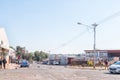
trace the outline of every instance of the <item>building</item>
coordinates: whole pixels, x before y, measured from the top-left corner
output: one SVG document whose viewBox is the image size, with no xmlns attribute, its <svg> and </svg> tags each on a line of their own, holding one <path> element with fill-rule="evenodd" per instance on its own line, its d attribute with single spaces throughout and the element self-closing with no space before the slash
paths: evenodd
<svg viewBox="0 0 120 80">
<path fill-rule="evenodd" d="M 9 49 L 9 61 L 10 63 L 14 62 L 15 59 L 16 61 L 16 51 L 14 49 L 10 48 Z"/>
<path fill-rule="evenodd" d="M 94 50 L 85 50 L 86 55 L 90 57 L 95 57 L 96 59 L 100 59 L 100 58 L 104 59 L 108 59 L 111 60 L 115 57 L 119 57 L 120 59 L 120 50 L 96 50 L 96 51 L 94 54 Z"/>
<path fill-rule="evenodd" d="M 9 44 L 6 33 L 4 28 L 0 28 L 0 56 L 3 60 L 3 57 L 5 57 L 7 61 L 8 64 L 9 62 Z"/>
<path fill-rule="evenodd" d="M 76 55 L 74 54 L 50 54 L 49 57 L 49 64 L 53 64 L 54 62 L 54 61 L 59 63 L 60 65 L 64 65 L 71 64 L 72 60 L 76 58 Z"/>
<path fill-rule="evenodd" d="M 54 64 L 54 62 L 55 62 L 59 63 L 60 61 L 60 55 L 56 54 L 50 54 L 49 57 L 49 64 Z"/>
</svg>

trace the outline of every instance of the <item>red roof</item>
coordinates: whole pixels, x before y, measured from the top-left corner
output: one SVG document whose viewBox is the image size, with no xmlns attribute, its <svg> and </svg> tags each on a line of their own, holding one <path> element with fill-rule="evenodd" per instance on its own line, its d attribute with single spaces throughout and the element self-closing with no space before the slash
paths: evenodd
<svg viewBox="0 0 120 80">
<path fill-rule="evenodd" d="M 108 53 L 120 53 L 120 50 L 108 50 Z"/>
</svg>

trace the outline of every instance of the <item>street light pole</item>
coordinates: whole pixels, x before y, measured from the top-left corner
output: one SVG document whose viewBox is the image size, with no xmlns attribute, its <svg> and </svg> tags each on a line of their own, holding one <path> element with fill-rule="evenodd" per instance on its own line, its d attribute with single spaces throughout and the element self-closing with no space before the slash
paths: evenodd
<svg viewBox="0 0 120 80">
<path fill-rule="evenodd" d="M 92 24 L 94 31 L 94 42 L 93 47 L 94 51 L 93 60 L 94 60 L 93 63 L 93 67 L 95 70 L 95 59 L 96 55 L 95 57 L 96 51 L 96 27 L 99 25 L 95 23 L 93 24 Z"/>
<path fill-rule="evenodd" d="M 94 31 L 94 38 L 93 49 L 94 53 L 93 51 L 93 67 L 95 70 L 95 59 L 96 47 L 96 27 L 99 25 L 95 23 L 91 25 L 94 26 L 92 28 Z M 81 23 L 77 23 L 80 25 L 87 26 L 85 27 L 90 27 L 90 28 L 92 27 Z"/>
</svg>

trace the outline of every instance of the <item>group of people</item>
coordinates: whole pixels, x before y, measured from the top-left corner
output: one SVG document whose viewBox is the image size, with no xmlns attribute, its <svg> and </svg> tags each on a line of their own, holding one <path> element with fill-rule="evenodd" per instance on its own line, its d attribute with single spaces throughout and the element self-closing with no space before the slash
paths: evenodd
<svg viewBox="0 0 120 80">
<path fill-rule="evenodd" d="M 108 60 L 106 59 L 107 60 L 102 61 L 104 60 L 99 60 L 99 65 L 101 68 L 104 64 L 106 70 L 107 68 L 108 70 Z"/>
<path fill-rule="evenodd" d="M 6 68 L 6 64 L 7 62 L 5 58 L 1 59 L 3 58 L 0 58 L 0 69 L 2 69 L 2 64 L 4 69 Z"/>
</svg>

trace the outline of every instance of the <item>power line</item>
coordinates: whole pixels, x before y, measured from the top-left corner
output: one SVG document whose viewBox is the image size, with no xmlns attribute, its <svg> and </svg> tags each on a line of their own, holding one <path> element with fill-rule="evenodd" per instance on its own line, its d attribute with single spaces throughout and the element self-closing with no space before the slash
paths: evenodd
<svg viewBox="0 0 120 80">
<path fill-rule="evenodd" d="M 120 15 L 120 11 L 117 12 L 109 16 L 102 20 L 97 22 L 99 24 L 105 23 L 105 22 L 114 18 Z"/>
<path fill-rule="evenodd" d="M 87 28 L 86 30 L 76 35 L 76 36 L 64 43 L 54 49 L 51 50 L 54 50 L 59 49 L 68 45 L 73 42 L 73 41 L 77 39 L 89 31 L 88 30 Z"/>
<path fill-rule="evenodd" d="M 95 54 L 96 53 L 96 27 L 99 25 L 95 23 L 93 24 L 89 27 L 93 26 L 94 34 L 94 42 L 93 46 L 94 52 Z M 118 12 L 110 16 L 109 16 L 106 18 L 100 21 L 99 20 L 99 24 L 101 24 L 109 20 L 114 18 L 120 14 L 120 11 L 118 11 Z M 94 62 L 93 67 L 94 69 L 95 67 L 95 55 L 94 53 L 93 58 L 93 64 Z M 83 25 L 85 26 L 88 27 L 90 26 L 86 25 L 85 25 L 81 23 L 78 24 Z"/>
<path fill-rule="evenodd" d="M 81 36 L 87 32 L 88 32 L 88 27 L 91 28 L 93 28 L 87 25 L 83 24 L 81 25 L 85 25 L 87 28 L 87 30 L 86 30 L 81 33 L 80 33 L 71 39 L 57 47 L 57 48 L 51 50 L 53 50 L 59 49 L 66 46 Z M 117 12 L 113 14 L 114 15 L 109 16 L 102 20 L 97 22 L 97 26 L 98 26 L 103 23 L 105 23 L 105 22 L 114 18 L 120 14 L 120 11 Z M 80 24 L 82 23 L 77 23 Z"/>
</svg>

